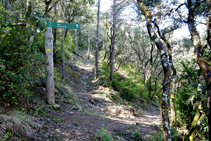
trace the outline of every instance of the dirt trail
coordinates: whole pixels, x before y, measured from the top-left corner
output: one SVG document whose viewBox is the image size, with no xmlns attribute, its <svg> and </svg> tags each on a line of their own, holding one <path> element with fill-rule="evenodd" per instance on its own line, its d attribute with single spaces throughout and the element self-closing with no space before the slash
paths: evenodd
<svg viewBox="0 0 211 141">
<path fill-rule="evenodd" d="M 106 129 L 110 133 L 115 140 L 124 141 L 132 141 L 134 140 L 131 135 L 135 128 L 139 127 L 142 138 L 148 134 L 154 134 L 158 129 L 156 125 L 159 125 L 161 122 L 159 111 L 160 110 L 156 107 L 148 105 L 142 110 L 143 116 L 138 116 L 134 114 L 134 110 L 130 107 L 125 106 L 116 104 L 111 102 L 108 97 L 108 88 L 98 87 L 93 80 L 94 76 L 93 69 L 94 71 L 94 64 L 93 59 L 87 59 L 84 53 L 81 62 L 79 61 L 82 57 L 76 57 L 74 62 L 67 62 L 67 68 L 71 70 L 73 73 L 78 75 L 79 77 L 74 78 L 70 76 L 66 75 L 66 80 L 71 86 L 76 94 L 78 98 L 79 103 L 81 104 L 81 108 L 78 109 L 77 106 L 71 105 L 73 104 L 66 103 L 60 99 L 57 99 L 57 102 L 61 105 L 60 110 L 55 110 L 51 108 L 47 108 L 47 114 L 43 116 L 37 116 L 35 122 L 39 123 L 40 127 L 34 129 L 32 134 L 25 137 L 29 140 L 50 141 L 92 141 L 93 139 L 98 137 L 98 133 L 101 128 Z M 16 137 L 11 140 L 18 140 Z M 45 98 L 42 99 L 44 102 Z"/>
<path fill-rule="evenodd" d="M 138 116 L 134 115 L 134 111 L 129 107 L 124 106 L 115 104 L 110 101 L 105 93 L 107 89 L 102 87 L 98 87 L 94 84 L 93 80 L 94 76 L 94 63 L 92 59 L 88 60 L 85 54 L 83 54 L 83 64 L 80 64 L 80 66 L 76 66 L 79 68 L 77 72 L 79 74 L 81 82 L 75 90 L 77 93 L 80 102 L 83 106 L 88 111 L 88 115 L 82 112 L 78 112 L 70 116 L 64 121 L 69 122 L 78 122 L 81 134 L 73 137 L 75 141 L 76 140 L 85 140 L 87 141 L 92 139 L 97 136 L 96 132 L 97 133 L 102 127 L 112 133 L 115 139 L 124 140 L 133 140 L 131 135 L 135 128 L 140 127 L 142 138 L 148 134 L 152 134 L 156 133 L 157 129 L 158 129 L 156 125 L 159 125 L 161 122 L 159 110 L 157 107 L 152 106 L 148 106 L 142 116 Z"/>
</svg>

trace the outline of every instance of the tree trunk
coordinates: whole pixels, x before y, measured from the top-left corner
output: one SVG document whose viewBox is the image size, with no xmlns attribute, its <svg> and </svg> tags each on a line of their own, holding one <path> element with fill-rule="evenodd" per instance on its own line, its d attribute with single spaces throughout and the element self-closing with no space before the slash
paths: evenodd
<svg viewBox="0 0 211 141">
<path fill-rule="evenodd" d="M 175 102 L 173 101 L 175 101 L 176 87 L 176 77 L 173 73 L 172 80 L 172 89 L 170 97 L 170 104 L 171 114 L 171 118 L 172 122 L 171 123 L 171 127 L 175 127 L 176 125 L 177 120 L 176 113 Z"/>
<path fill-rule="evenodd" d="M 88 38 L 88 60 L 90 57 L 90 27 L 89 25 Z"/>
<path fill-rule="evenodd" d="M 5 17 L 5 22 L 7 25 L 8 19 L 8 14 L 7 14 L 9 7 L 9 0 L 6 0 L 5 3 L 5 8 L 6 12 Z"/>
<path fill-rule="evenodd" d="M 52 32 L 52 27 L 47 27 L 47 29 L 45 33 L 45 42 L 46 58 L 46 70 L 47 74 L 46 79 L 46 87 L 47 103 L 50 104 L 55 104 L 54 87 L 54 78 L 53 61 L 53 49 Z"/>
<path fill-rule="evenodd" d="M 100 16 L 99 18 L 100 14 L 100 0 L 98 0 L 98 6 L 97 21 L 97 37 L 96 48 L 95 63 L 95 77 L 97 80 L 98 76 L 98 56 L 99 42 L 99 28 Z"/>
<path fill-rule="evenodd" d="M 112 41 L 110 53 L 110 81 L 114 82 L 113 81 L 113 63 L 114 51 L 115 41 L 115 37 L 116 23 L 116 0 L 114 0 L 113 11 L 113 30 Z"/>
<path fill-rule="evenodd" d="M 209 140 L 211 141 L 211 99 L 210 101 L 211 95 L 211 56 L 209 59 L 209 62 L 203 61 L 203 72 L 205 77 L 207 88 L 208 99 L 207 100 L 207 106 L 209 110 L 208 113 L 208 117 L 209 133 Z M 211 51 L 211 15 L 209 16 L 209 20 L 208 24 L 209 23 L 207 28 L 208 38 L 207 40 Z M 211 1 L 209 0 L 208 0 L 210 15 L 211 13 Z M 200 68 L 202 68 L 201 66 Z"/>
<path fill-rule="evenodd" d="M 63 37 L 62 42 L 63 56 L 63 60 L 62 73 L 62 78 L 64 81 L 65 77 L 65 58 L 64 45 L 65 33 L 65 29 L 63 29 Z M 63 9 L 63 24 L 65 21 L 65 4 L 64 0 L 62 1 Z"/>
<path fill-rule="evenodd" d="M 54 28 L 53 31 L 53 46 L 56 47 L 56 43 L 57 35 L 57 28 Z M 54 12 L 55 16 L 57 16 L 57 5 L 55 3 Z"/>
<path fill-rule="evenodd" d="M 152 67 L 153 63 L 152 65 L 153 61 L 153 55 L 152 57 L 153 53 L 153 48 L 154 50 L 153 44 L 151 44 L 150 57 L 150 72 L 149 85 L 149 99 L 152 95 L 152 80 L 151 82 L 152 78 Z"/>
<path fill-rule="evenodd" d="M 152 22 L 152 18 L 151 13 L 148 7 L 147 7 L 139 0 L 137 0 L 138 3 L 141 8 L 145 14 L 145 15 L 147 19 L 147 25 L 148 33 L 152 41 L 154 42 L 158 49 L 159 50 L 162 64 L 164 73 L 164 79 L 162 91 L 162 94 L 160 102 L 161 105 L 160 106 L 161 115 L 163 127 L 163 135 L 164 141 L 171 141 L 171 130 L 169 118 L 168 113 L 168 100 L 170 87 L 171 81 L 171 72 L 169 63 L 167 57 L 167 53 L 166 48 L 160 40 L 160 39 L 157 34 L 154 30 L 155 26 L 154 22 Z"/>
<path fill-rule="evenodd" d="M 174 102 L 176 90 L 176 70 L 173 64 L 172 55 L 172 51 L 170 43 L 169 44 L 168 40 L 166 40 L 165 36 L 162 36 L 160 32 L 159 26 L 158 26 L 156 22 L 155 25 L 157 29 L 158 33 L 160 37 L 166 44 L 168 49 L 169 63 L 170 66 L 173 72 L 172 79 L 172 86 L 170 98 L 170 102 L 171 116 L 172 121 L 171 123 L 171 127 L 177 126 L 176 125 L 177 120 L 176 115 L 175 102 Z"/>
<path fill-rule="evenodd" d="M 208 97 L 207 102 L 208 110 L 208 118 L 209 134 L 210 136 L 211 134 L 211 103 L 210 99 L 211 95 L 211 60 L 205 60 L 202 56 L 202 47 L 203 49 L 200 39 L 200 37 L 196 29 L 194 19 L 195 15 L 194 14 L 194 8 L 192 5 L 192 1 L 190 0 L 188 0 L 188 25 L 189 31 L 191 35 L 194 47 L 194 55 L 197 63 L 204 74 L 205 80 L 206 80 L 207 90 Z M 208 37 L 208 44 L 211 45 L 210 39 L 211 31 L 211 16 L 209 16 L 209 20 L 207 29 Z M 209 0 L 208 1 L 210 12 L 211 15 L 211 1 Z M 211 141 L 211 137 L 209 136 L 209 140 Z"/>
<path fill-rule="evenodd" d="M 78 53 L 78 47 L 77 34 L 77 29 L 75 29 L 75 50 L 76 56 Z"/>
<path fill-rule="evenodd" d="M 143 75 L 144 83 L 144 88 L 145 90 L 146 82 L 146 72 L 144 60 L 143 59 L 142 65 L 143 73 L 144 77 Z"/>
</svg>

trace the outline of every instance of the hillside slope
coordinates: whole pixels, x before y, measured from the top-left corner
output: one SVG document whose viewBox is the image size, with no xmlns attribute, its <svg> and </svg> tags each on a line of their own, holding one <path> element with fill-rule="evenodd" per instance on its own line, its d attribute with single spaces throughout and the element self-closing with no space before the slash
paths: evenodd
<svg viewBox="0 0 211 141">
<path fill-rule="evenodd" d="M 41 140 L 39 141 L 48 140 L 81 141 L 81 140 L 85 141 L 100 140 L 100 136 L 106 138 L 110 133 L 113 139 L 122 141 L 127 140 L 138 140 L 131 136 L 135 131 L 141 133 L 139 134 L 143 137 L 149 134 L 155 134 L 159 130 L 157 126 L 161 123 L 161 121 L 158 107 L 147 105 L 143 107 L 123 105 L 114 103 L 109 99 L 109 95 L 113 92 L 110 89 L 102 86 L 98 86 L 96 79 L 94 82 L 94 58 L 87 59 L 86 54 L 82 53 L 84 57 L 74 56 L 73 62 L 67 61 L 66 68 L 66 76 L 64 84 L 67 89 L 69 89 L 69 93 L 61 95 L 59 90 L 56 91 L 56 101 L 61 107 L 56 109 L 45 104 L 45 88 L 39 88 L 37 92 L 40 96 L 40 100 L 44 104 L 41 109 L 43 108 L 43 114 L 36 114 L 33 118 L 33 122 L 40 126 L 35 126 L 31 134 L 20 136 L 20 138 L 30 140 Z M 61 73 L 61 66 L 57 65 L 58 73 Z M 18 137 L 14 137 L 9 140 L 18 140 Z"/>
</svg>

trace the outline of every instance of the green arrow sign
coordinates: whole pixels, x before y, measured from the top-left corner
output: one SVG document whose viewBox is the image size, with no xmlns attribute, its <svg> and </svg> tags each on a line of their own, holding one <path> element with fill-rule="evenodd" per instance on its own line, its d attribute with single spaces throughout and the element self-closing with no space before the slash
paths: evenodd
<svg viewBox="0 0 211 141">
<path fill-rule="evenodd" d="M 80 24 L 76 24 L 64 23 L 51 22 L 51 25 L 48 21 L 48 27 L 56 28 L 60 28 L 71 29 L 80 29 Z"/>
</svg>

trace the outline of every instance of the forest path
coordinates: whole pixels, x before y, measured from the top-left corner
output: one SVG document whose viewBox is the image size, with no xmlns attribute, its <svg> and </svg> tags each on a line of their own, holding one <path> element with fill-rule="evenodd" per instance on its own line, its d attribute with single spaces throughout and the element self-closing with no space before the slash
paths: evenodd
<svg viewBox="0 0 211 141">
<path fill-rule="evenodd" d="M 108 96 L 111 92 L 107 87 L 97 86 L 94 80 L 94 58 L 88 59 L 86 53 L 82 53 L 83 57 L 75 56 L 74 62 L 67 61 L 67 68 L 71 70 L 71 73 L 78 77 L 73 78 L 70 76 L 68 76 L 68 70 L 66 73 L 66 81 L 70 83 L 77 98 L 79 106 L 66 103 L 60 101 L 60 111 L 52 110 L 47 111 L 49 116 L 40 119 L 43 129 L 35 134 L 37 140 L 48 140 L 81 141 L 92 141 L 96 138 L 98 138 L 98 134 L 101 128 L 106 129 L 112 136 L 115 140 L 124 141 L 134 141 L 131 135 L 136 128 L 140 128 L 140 135 L 143 137 L 149 134 L 155 134 L 158 129 L 157 125 L 160 125 L 161 121 L 158 107 L 148 105 L 143 109 L 141 109 L 141 116 L 136 114 L 134 108 L 130 106 L 119 105 L 114 103 L 109 100 Z"/>
<path fill-rule="evenodd" d="M 156 133 L 157 129 L 158 129 L 156 125 L 159 125 L 161 122 L 159 108 L 153 106 L 147 105 L 143 111 L 142 109 L 142 116 L 138 116 L 134 114 L 134 109 L 130 107 L 116 104 L 110 101 L 108 97 L 109 93 L 108 88 L 100 86 L 96 86 L 94 79 L 94 58 L 87 59 L 87 54 L 83 52 L 82 54 L 83 58 L 82 59 L 82 63 L 74 63 L 79 68 L 77 72 L 79 74 L 81 82 L 80 84 L 76 84 L 75 90 L 78 96 L 79 100 L 82 105 L 87 111 L 88 114 L 78 116 L 74 115 L 78 118 L 74 118 L 79 125 L 92 133 L 96 133 L 92 136 L 96 136 L 96 134 L 101 128 L 108 130 L 108 132 L 113 134 L 113 136 L 116 136 L 115 139 L 126 140 L 132 140 L 131 135 L 135 128 L 139 127 L 141 132 L 140 133 L 142 137 L 146 136 L 148 134 L 152 134 Z M 90 137 L 87 136 L 86 140 L 90 140 Z M 74 138 L 80 140 L 80 136 Z"/>
</svg>

